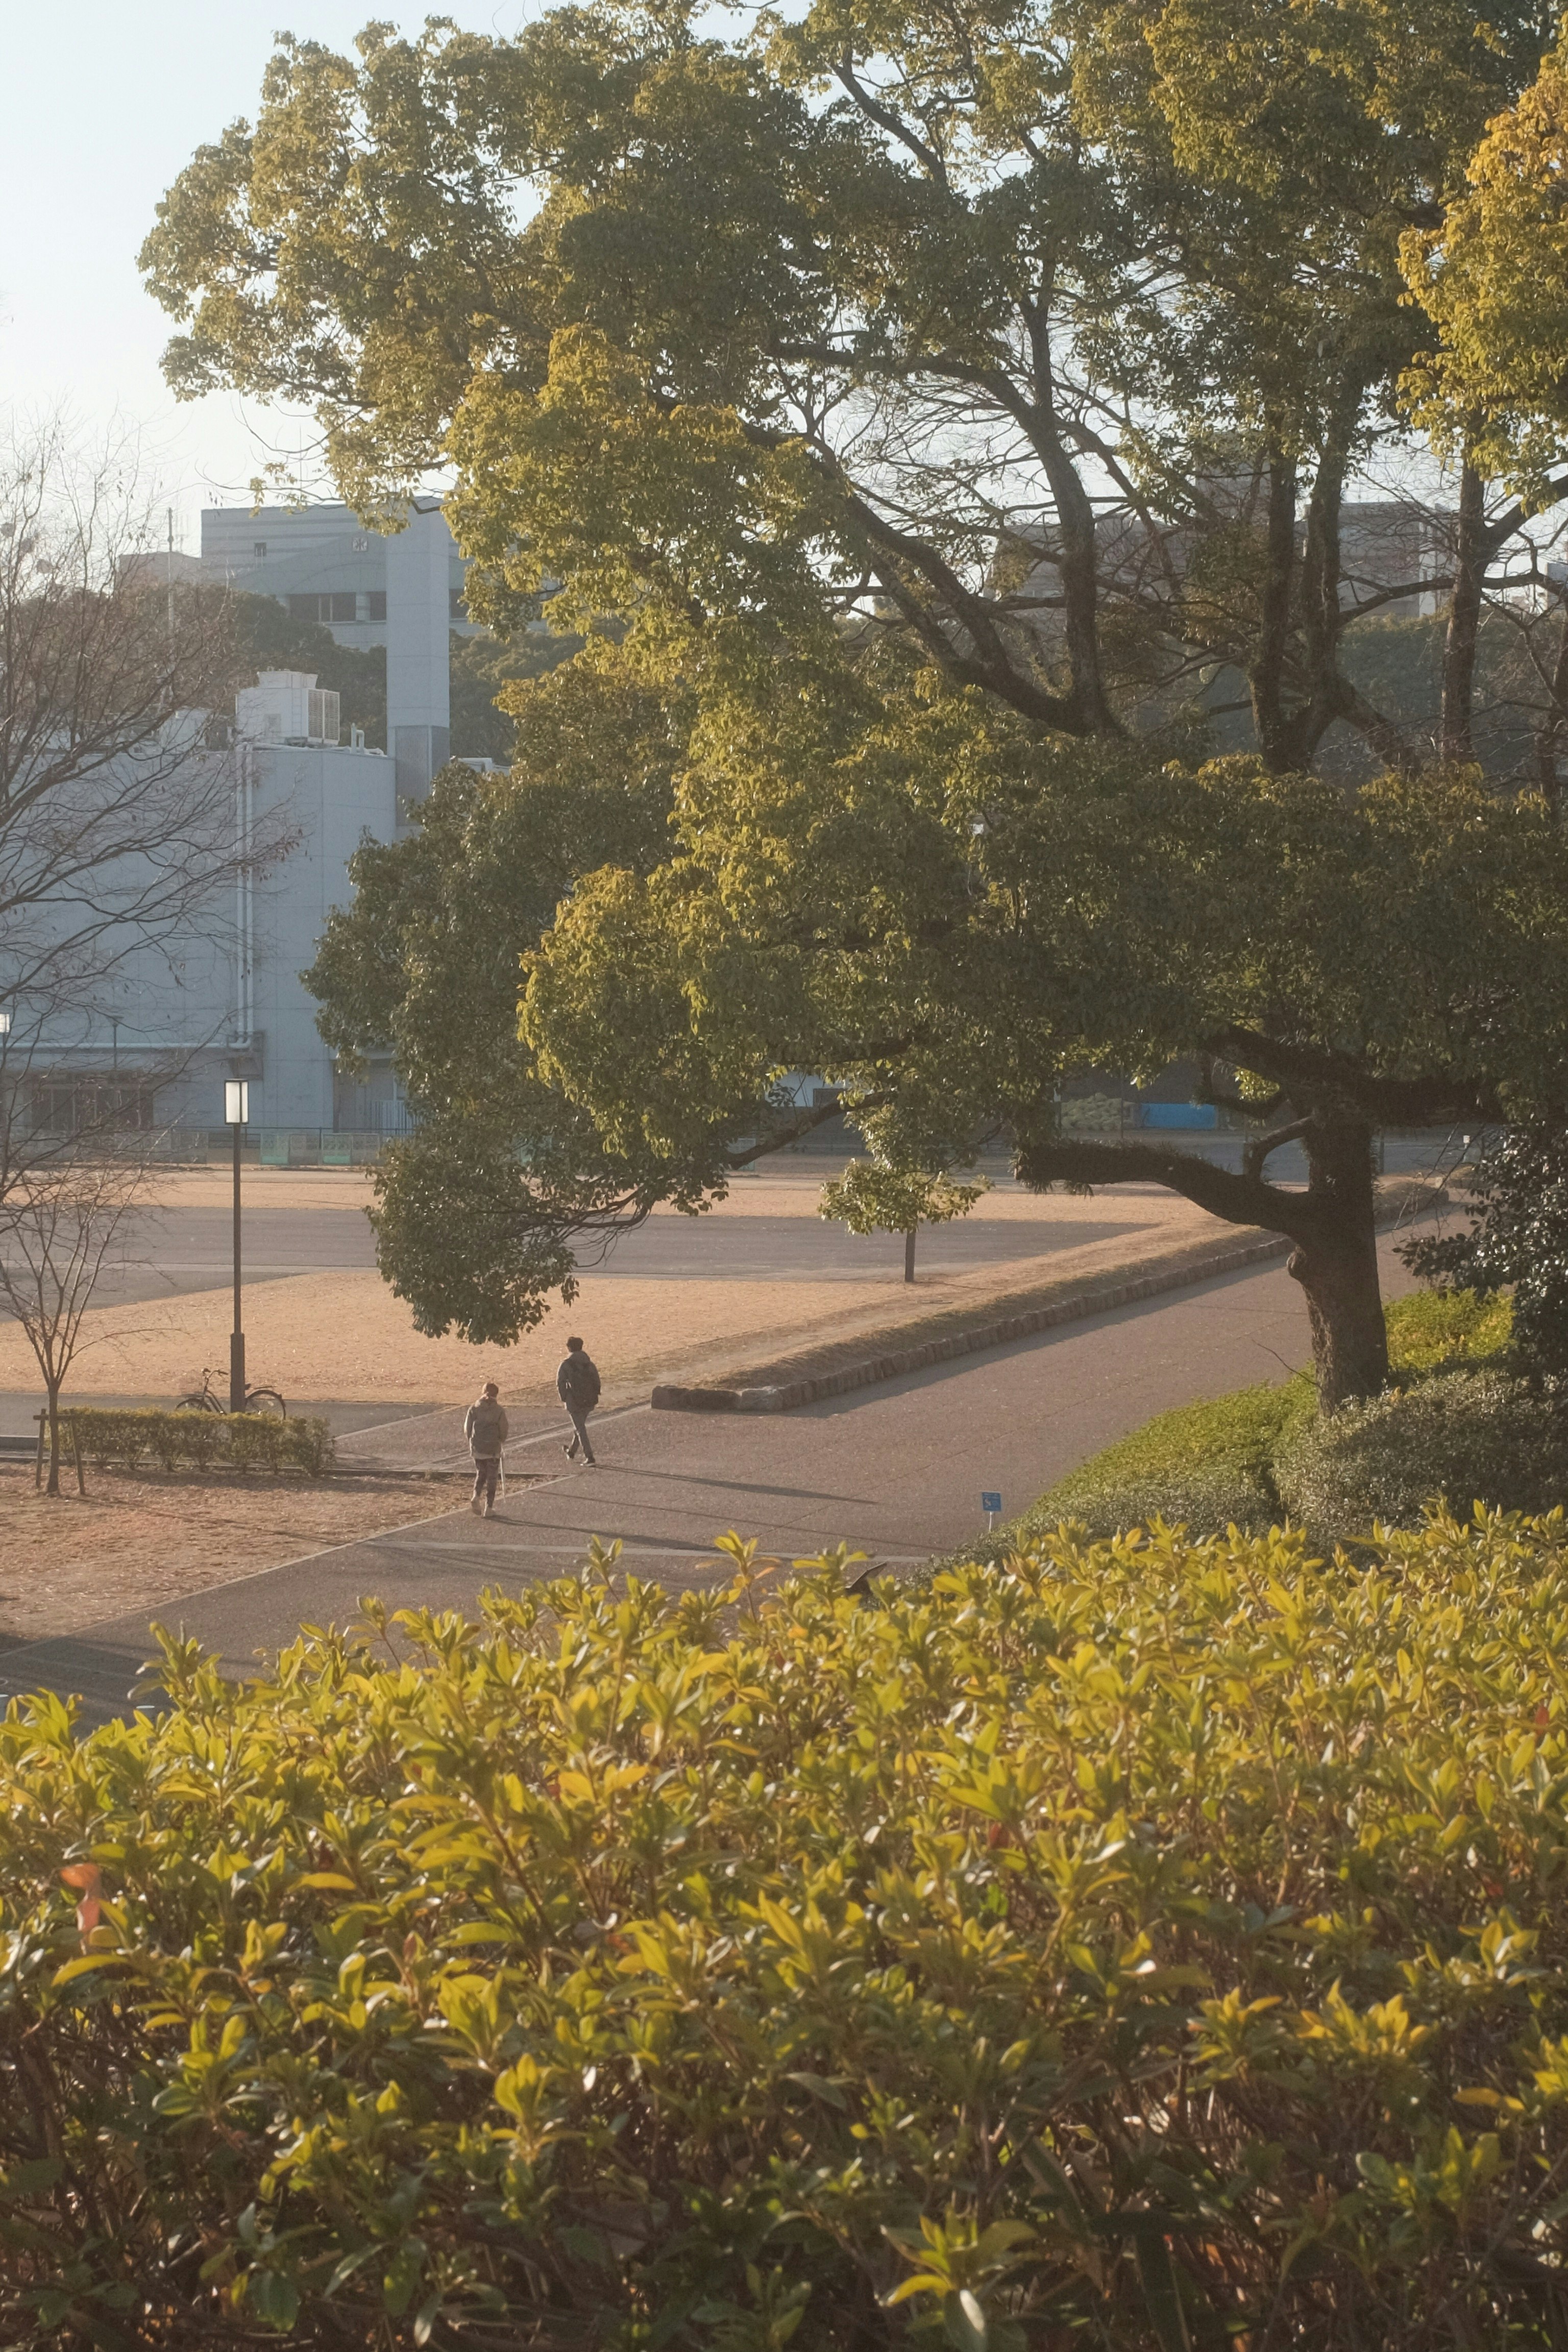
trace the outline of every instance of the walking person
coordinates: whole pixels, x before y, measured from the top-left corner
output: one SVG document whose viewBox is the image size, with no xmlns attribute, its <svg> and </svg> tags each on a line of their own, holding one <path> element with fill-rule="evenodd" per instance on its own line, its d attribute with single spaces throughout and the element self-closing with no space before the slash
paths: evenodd
<svg viewBox="0 0 1568 2352">
<path fill-rule="evenodd" d="M 463 1429 L 475 1464 L 475 1480 L 470 1509 L 476 1514 L 493 1515 L 502 1448 L 509 1433 L 509 1418 L 499 1402 L 499 1386 L 493 1381 L 486 1383 L 481 1397 L 468 1410 Z"/>
<path fill-rule="evenodd" d="M 574 1430 L 574 1439 L 563 1447 L 569 1459 L 575 1459 L 580 1450 L 584 1463 L 591 1466 L 595 1461 L 586 1426 L 589 1413 L 597 1406 L 602 1390 L 598 1371 L 585 1351 L 583 1338 L 574 1336 L 567 1339 L 567 1353 L 557 1369 L 556 1386 Z"/>
</svg>

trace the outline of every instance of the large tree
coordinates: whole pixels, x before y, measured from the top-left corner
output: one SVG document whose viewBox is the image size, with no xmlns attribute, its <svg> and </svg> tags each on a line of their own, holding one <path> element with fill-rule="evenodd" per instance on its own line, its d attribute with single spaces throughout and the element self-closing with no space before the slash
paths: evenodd
<svg viewBox="0 0 1568 2352">
<path fill-rule="evenodd" d="M 430 1125 L 385 1184 L 382 1258 L 426 1316 L 495 1335 L 569 1269 L 574 1238 L 669 1196 L 694 1205 L 779 1124 L 782 1074 L 814 1067 L 848 1085 L 886 1151 L 915 1167 L 1005 1125 L 1033 1181 L 1158 1178 L 1223 1214 L 1292 1234 L 1329 1401 L 1382 1378 L 1369 1156 L 1375 1123 L 1482 1112 L 1563 1087 L 1556 833 L 1541 814 L 1437 773 L 1345 672 L 1342 644 L 1359 608 L 1436 582 L 1348 580 L 1339 537 L 1345 491 L 1437 330 L 1399 275 L 1400 237 L 1439 221 L 1487 120 L 1534 76 L 1543 30 L 1535 9 L 1386 4 L 1235 7 L 1233 0 L 857 9 L 827 1 L 736 40 L 699 37 L 685 10 L 558 9 L 509 44 L 431 28 L 418 43 L 369 30 L 354 60 L 289 41 L 274 56 L 259 119 L 203 151 L 166 199 L 145 252 L 153 289 L 184 323 L 168 364 L 183 392 L 225 383 L 316 401 L 341 486 L 365 509 L 391 509 L 424 465 L 449 461 L 473 608 L 501 622 L 548 588 L 552 623 L 588 641 L 550 688 L 520 692 L 521 761 L 508 787 L 452 786 L 420 842 L 363 863 L 361 909 L 335 930 L 316 975 L 340 1044 L 393 1035 Z M 1267 1182 L 1268 1127 L 1240 1176 L 1174 1150 L 1110 1156 L 1055 1130 L 1059 1082 L 1091 1066 L 1146 1071 L 1174 1052 L 1202 1056 L 1215 1096 L 1273 1111 L 1307 1149 L 1305 1195 Z M 633 853 L 550 803 L 552 773 L 622 817 L 637 798 L 652 729 L 671 829 Z M 424 981 L 437 966 L 492 975 L 494 1023 L 478 1076 Z M 1458 563 L 1445 663 L 1443 748 L 1463 752 L 1476 640 L 1470 570 Z M 1309 773 L 1331 730 L 1348 723 L 1411 782 L 1349 800 Z M 1257 759 L 1205 768 L 1200 682 L 1238 677 Z M 426 1238 L 461 1192 L 481 1239 L 465 1267 Z M 519 824 L 529 843 L 492 900 L 467 882 Z M 640 698 L 636 728 L 595 727 L 605 696 Z M 517 957 L 531 958 L 520 1043 L 510 1044 Z"/>
<path fill-rule="evenodd" d="M 1180 689 L 1219 663 L 1239 670 L 1266 760 L 1299 767 L 1339 720 L 1404 759 L 1416 754 L 1345 677 L 1336 653 L 1357 609 L 1417 580 L 1342 595 L 1338 520 L 1349 475 L 1392 418 L 1394 381 L 1431 336 L 1396 268 L 1400 235 L 1436 219 L 1489 117 L 1532 79 L 1544 34 L 1540 6 L 1492 0 L 1482 38 L 1461 0 L 1237 8 L 1233 0 L 1044 0 L 865 12 L 827 0 L 797 20 L 728 42 L 696 37 L 689 9 L 556 8 L 510 43 L 432 27 L 416 43 L 373 26 L 351 59 L 308 42 L 279 43 L 255 127 L 237 123 L 172 188 L 143 254 L 153 291 L 184 323 L 167 361 L 176 389 L 193 395 L 220 384 L 314 402 L 341 485 L 363 509 L 395 508 L 465 411 L 489 439 L 549 394 L 552 337 L 562 329 L 595 329 L 640 372 L 654 407 L 731 415 L 750 447 L 795 449 L 814 488 L 817 593 L 835 609 L 912 634 L 929 661 L 1069 733 L 1115 732 L 1140 695 Z M 540 531 L 513 550 L 470 501 L 464 528 L 493 563 L 489 609 L 550 572 Z M 655 559 L 634 484 L 618 482 L 608 501 L 632 559 Z M 741 533 L 721 593 L 769 594 L 754 534 Z M 1461 614 L 1455 695 L 1474 642 Z"/>
</svg>

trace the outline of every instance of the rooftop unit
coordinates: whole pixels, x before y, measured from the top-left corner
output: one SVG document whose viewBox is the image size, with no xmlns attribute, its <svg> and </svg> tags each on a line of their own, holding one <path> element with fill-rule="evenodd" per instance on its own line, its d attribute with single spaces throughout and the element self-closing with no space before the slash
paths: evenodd
<svg viewBox="0 0 1568 2352">
<path fill-rule="evenodd" d="M 317 688 L 315 672 L 262 671 L 255 688 L 239 690 L 236 696 L 236 730 L 243 740 L 336 747 L 340 737 L 340 696 L 334 691 Z"/>
</svg>

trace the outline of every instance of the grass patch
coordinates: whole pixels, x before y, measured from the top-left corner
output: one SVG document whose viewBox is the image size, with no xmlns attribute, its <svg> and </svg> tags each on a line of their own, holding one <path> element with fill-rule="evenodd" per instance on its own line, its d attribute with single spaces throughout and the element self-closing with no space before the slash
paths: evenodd
<svg viewBox="0 0 1568 2352">
<path fill-rule="evenodd" d="M 1466 1361 L 1479 1362 L 1506 1353 L 1511 1338 L 1512 1300 L 1497 1295 L 1483 1298 L 1468 1290 L 1446 1292 L 1419 1291 L 1390 1304 L 1385 1309 L 1392 1370 L 1395 1378 Z"/>
</svg>

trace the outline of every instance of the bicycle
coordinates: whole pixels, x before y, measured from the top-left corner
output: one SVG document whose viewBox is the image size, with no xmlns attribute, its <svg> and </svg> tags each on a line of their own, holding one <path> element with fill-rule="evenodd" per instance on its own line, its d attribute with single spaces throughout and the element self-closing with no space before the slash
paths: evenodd
<svg viewBox="0 0 1568 2352">
<path fill-rule="evenodd" d="M 220 1414 L 228 1414 L 228 1400 L 213 1390 L 210 1379 L 211 1368 L 203 1367 L 201 1388 L 179 1398 L 174 1407 L 174 1411 L 199 1411 Z M 253 1387 L 246 1390 L 245 1411 L 287 1418 L 287 1410 L 283 1397 L 278 1391 L 264 1387 Z"/>
</svg>

